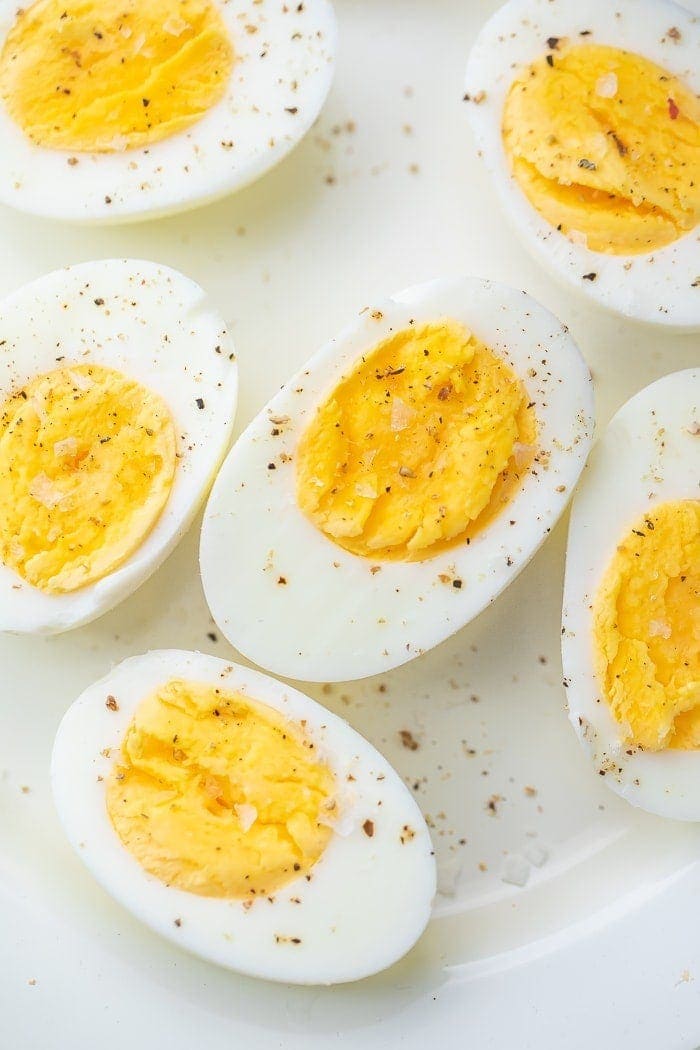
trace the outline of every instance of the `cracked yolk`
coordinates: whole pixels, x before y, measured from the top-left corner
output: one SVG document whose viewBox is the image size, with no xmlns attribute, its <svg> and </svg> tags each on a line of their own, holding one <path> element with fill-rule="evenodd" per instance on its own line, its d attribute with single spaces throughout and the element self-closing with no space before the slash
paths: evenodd
<svg viewBox="0 0 700 1050">
<path fill-rule="evenodd" d="M 297 500 L 300 508 L 319 530 L 348 551 L 370 558 L 421 560 L 455 543 L 466 541 L 498 515 L 517 490 L 536 453 L 537 424 L 524 385 L 508 364 L 459 324 L 448 320 L 402 330 L 383 341 L 340 383 L 321 406 L 302 437 L 297 454 Z"/>
<path fill-rule="evenodd" d="M 205 896 L 239 898 L 271 894 L 286 884 L 309 874 L 328 844 L 335 811 L 335 779 L 328 766 L 317 757 L 314 745 L 299 727 L 265 704 L 211 685 L 173 679 L 142 701 L 124 737 L 118 761 L 107 784 L 106 800 L 109 817 L 122 843 L 147 871 L 168 885 Z"/>
<path fill-rule="evenodd" d="M 17 392 L 0 407 L 0 556 L 3 562 L 32 585 L 48 593 L 68 593 L 100 579 L 116 569 L 138 548 L 155 524 L 169 496 L 176 465 L 175 433 L 169 409 L 159 396 L 119 372 L 96 365 L 81 364 L 61 368 L 36 378 Z"/>
<path fill-rule="evenodd" d="M 607 701 L 628 742 L 652 751 L 665 748 L 692 749 L 700 748 L 700 500 L 663 503 L 638 522 L 617 549 L 595 600 L 593 625 L 596 667 Z"/>
<path fill-rule="evenodd" d="M 234 61 L 233 47 L 214 0 L 83 0 L 38 0 L 25 10 L 20 10 L 0 55 L 0 94 L 10 115 L 31 140 L 41 146 L 76 152 L 103 152 L 144 147 L 187 128 L 222 98 Z"/>
<path fill-rule="evenodd" d="M 504 108 L 502 131 L 504 144 L 514 177 L 530 202 L 550 224 L 594 251 L 618 254 L 648 252 L 671 243 L 694 229 L 700 220 L 700 100 L 674 76 L 640 55 L 601 45 L 585 44 L 568 47 L 564 40 L 556 41 L 556 48 L 523 71 L 510 88 Z"/>
</svg>

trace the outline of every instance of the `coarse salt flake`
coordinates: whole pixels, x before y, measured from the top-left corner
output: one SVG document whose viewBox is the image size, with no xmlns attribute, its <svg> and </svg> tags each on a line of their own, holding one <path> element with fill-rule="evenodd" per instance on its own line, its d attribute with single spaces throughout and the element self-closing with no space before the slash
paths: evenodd
<svg viewBox="0 0 700 1050">
<path fill-rule="evenodd" d="M 29 489 L 29 493 L 31 497 L 49 509 L 53 508 L 62 500 L 64 493 L 51 480 L 44 472 L 40 472 L 33 480 Z"/>
<path fill-rule="evenodd" d="M 613 98 L 617 94 L 618 88 L 618 79 L 616 74 L 611 72 L 603 75 L 597 79 L 595 91 L 598 96 L 604 98 Z"/>
<path fill-rule="evenodd" d="M 234 810 L 239 821 L 242 830 L 245 834 L 253 825 L 258 818 L 258 812 L 255 806 L 245 803 L 234 804 Z"/>
<path fill-rule="evenodd" d="M 409 425 L 415 414 L 413 409 L 409 406 L 399 397 L 392 398 L 390 426 L 392 431 L 396 432 L 406 429 Z"/>
</svg>

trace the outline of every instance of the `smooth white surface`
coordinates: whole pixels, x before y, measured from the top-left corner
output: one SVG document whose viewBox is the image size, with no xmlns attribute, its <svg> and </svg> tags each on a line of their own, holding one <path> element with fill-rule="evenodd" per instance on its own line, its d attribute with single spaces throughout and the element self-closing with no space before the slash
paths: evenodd
<svg viewBox="0 0 700 1050">
<path fill-rule="evenodd" d="M 520 71 L 545 53 L 547 39 L 557 37 L 572 41 L 614 46 L 641 54 L 672 73 L 697 92 L 700 87 L 700 19 L 671 0 L 509 0 L 483 29 L 470 54 L 466 72 L 467 114 L 474 130 L 477 145 L 504 207 L 527 248 L 558 277 L 591 299 L 630 318 L 671 328 L 694 330 L 700 327 L 700 294 L 696 282 L 700 252 L 700 232 L 697 228 L 657 251 L 625 256 L 594 252 L 554 229 L 531 205 L 510 173 L 501 133 L 503 106 L 513 80 Z M 666 32 L 672 27 L 679 31 L 677 37 Z M 602 149 L 616 149 L 610 141 Z"/>
<path fill-rule="evenodd" d="M 412 794 L 382 756 L 343 720 L 298 691 L 258 672 L 200 652 L 160 650 L 126 659 L 82 694 L 64 715 L 52 754 L 53 797 L 68 838 L 82 861 L 111 895 L 156 932 L 201 957 L 244 974 L 297 984 L 333 984 L 364 978 L 396 962 L 413 946 L 429 921 L 436 885 L 434 852 L 428 829 Z M 167 885 L 147 873 L 122 844 L 106 811 L 105 790 L 126 732 L 141 702 L 174 678 L 206 684 L 231 694 L 242 694 L 277 711 L 314 744 L 316 757 L 327 764 L 335 777 L 338 819 L 333 835 L 309 877 L 302 874 L 269 896 L 240 901 L 195 895 Z M 117 699 L 117 711 L 104 703 L 109 694 Z M 371 837 L 363 829 L 367 821 L 373 824 Z"/>
<path fill-rule="evenodd" d="M 595 596 L 617 547 L 648 513 L 663 503 L 700 498 L 700 436 L 693 431 L 700 425 L 700 369 L 689 369 L 663 377 L 639 393 L 620 409 L 599 441 L 572 507 L 567 550 L 562 629 L 562 654 L 570 720 L 595 769 L 607 785 L 634 804 L 658 815 L 700 821 L 700 757 L 696 752 L 670 749 L 653 752 L 636 749 L 623 739 L 606 701 L 601 702 L 600 684 L 594 669 L 593 614 Z"/>
<path fill-rule="evenodd" d="M 224 97 L 186 130 L 141 149 L 76 155 L 35 145 L 0 106 L 0 202 L 36 215 L 84 223 L 116 223 L 174 213 L 221 197 L 245 186 L 279 162 L 307 132 L 323 105 L 332 80 L 337 28 L 330 0 L 307 0 L 302 4 L 273 0 L 215 0 L 233 44 L 235 59 Z M 12 0 L 0 0 L 0 44 L 15 21 L 17 6 Z"/>
<path fill-rule="evenodd" d="M 589 451 L 594 430 L 592 384 L 587 366 L 565 326 L 522 291 L 472 278 L 438 278 L 384 300 L 376 300 L 314 355 L 257 416 L 230 452 L 216 480 L 204 514 L 200 558 L 204 591 L 214 619 L 230 642 L 249 659 L 275 674 L 313 681 L 358 679 L 390 670 L 428 651 L 475 617 L 515 579 L 557 523 L 578 480 Z M 321 403 L 353 368 L 392 333 L 415 325 L 417 329 L 443 319 L 459 323 L 502 358 L 523 383 L 537 423 L 536 456 L 507 508 L 471 540 L 421 561 L 406 562 L 356 557 L 331 541 L 308 520 L 297 504 L 295 458 L 299 441 Z"/>
<path fill-rule="evenodd" d="M 470 626 L 426 656 L 378 680 L 309 691 L 367 735 L 416 789 L 416 799 L 433 824 L 440 871 L 439 916 L 404 963 L 372 980 L 335 989 L 287 989 L 235 976 L 176 951 L 116 906 L 81 867 L 62 833 L 50 799 L 48 772 L 53 735 L 68 704 L 117 660 L 150 647 L 199 647 L 222 657 L 235 654 L 214 640 L 197 573 L 198 534 L 193 529 L 159 573 L 123 606 L 86 629 L 50 639 L 8 638 L 0 641 L 1 688 L 0 779 L 0 1040 L 16 1050 L 106 1050 L 243 1046 L 248 1050 L 384 1050 L 389 1047 L 497 1050 L 687 1050 L 700 1044 L 700 829 L 637 812 L 600 784 L 567 721 L 559 651 L 566 524 L 562 524 L 507 593 Z M 633 326 L 556 286 L 515 241 L 469 139 L 462 98 L 466 52 L 497 3 L 455 0 L 337 0 L 341 44 L 337 77 L 324 117 L 296 152 L 258 184 L 214 207 L 149 225 L 94 231 L 0 213 L 3 292 L 64 263 L 98 256 L 139 255 L 175 265 L 206 286 L 230 323 L 240 356 L 241 402 L 237 428 L 242 429 L 307 357 L 370 301 L 441 273 L 473 272 L 526 289 L 567 323 L 593 369 L 600 425 L 635 391 L 663 374 L 698 364 L 698 340 Z M 529 879 L 523 888 L 503 881 L 506 850 L 523 858 Z M 414 732 L 419 750 L 403 748 L 398 730 Z"/>
</svg>

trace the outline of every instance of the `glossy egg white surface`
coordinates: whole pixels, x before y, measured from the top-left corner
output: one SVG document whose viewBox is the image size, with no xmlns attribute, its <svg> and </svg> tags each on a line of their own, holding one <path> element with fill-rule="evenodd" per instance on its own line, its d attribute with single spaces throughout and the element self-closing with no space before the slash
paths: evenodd
<svg viewBox="0 0 700 1050">
<path fill-rule="evenodd" d="M 55 802 L 70 843 L 95 877 L 112 896 L 155 931 L 202 958 L 250 975 L 285 982 L 329 984 L 357 980 L 390 966 L 411 948 L 428 922 L 436 884 L 435 863 L 429 832 L 414 798 L 384 758 L 346 722 L 289 686 L 224 660 L 194 652 L 162 650 L 127 659 L 82 694 L 65 715 L 57 735 L 52 758 L 52 782 Z M 303 876 L 279 889 L 272 900 L 260 899 L 247 908 L 242 901 L 200 896 L 170 887 L 145 872 L 116 836 L 106 810 L 104 785 L 125 732 L 140 701 L 174 676 L 242 693 L 288 716 L 291 722 L 301 722 L 337 778 L 341 816 L 336 831 L 307 881 Z M 108 694 L 118 699 L 118 711 L 105 706 Z M 366 821 L 372 821 L 371 837 L 362 829 Z"/>
<path fill-rule="evenodd" d="M 190 525 L 205 496 L 229 444 L 237 400 L 237 366 L 233 345 L 223 320 L 200 287 L 182 274 L 151 262 L 107 259 L 58 270 L 27 284 L 0 303 L 0 401 L 35 376 L 69 364 L 94 363 L 120 371 L 161 396 L 170 408 L 175 426 L 178 458 L 170 495 L 153 528 L 133 554 L 107 576 L 77 590 L 61 594 L 44 592 L 30 585 L 7 566 L 0 564 L 0 631 L 55 633 L 89 622 L 128 596 L 161 564 Z"/>
<path fill-rule="evenodd" d="M 573 504 L 568 541 L 562 636 L 562 656 L 570 719 L 582 745 L 589 754 L 597 776 L 626 800 L 653 813 L 676 819 L 700 821 L 700 756 L 697 752 L 668 749 L 654 752 L 632 749 L 621 740 L 620 729 L 603 698 L 593 666 L 592 602 L 617 545 L 646 511 L 663 502 L 700 498 L 700 370 L 690 369 L 660 378 L 626 403 L 616 414 L 594 450 Z"/>
<path fill-rule="evenodd" d="M 530 204 L 510 173 L 501 133 L 503 107 L 510 87 L 521 69 L 546 54 L 548 37 L 573 38 L 593 43 L 613 46 L 645 56 L 681 79 L 696 93 L 700 92 L 700 19 L 671 0 L 556 0 L 509 0 L 487 21 L 470 51 L 465 82 L 465 105 L 478 151 L 483 159 L 499 202 L 529 250 L 552 274 L 604 306 L 631 319 L 688 331 L 700 328 L 700 296 L 697 282 L 700 252 L 700 234 L 697 228 L 673 243 L 647 254 L 619 255 L 591 251 L 584 244 L 574 243 L 549 224 Z M 678 29 L 679 36 L 667 34 L 670 27 Z"/>
<path fill-rule="evenodd" d="M 220 198 L 249 184 L 280 161 L 301 140 L 319 114 L 332 82 L 336 41 L 335 15 L 330 0 L 307 0 L 302 4 L 286 4 L 271 0 L 214 0 L 234 46 L 235 60 L 224 98 L 187 129 L 142 149 L 77 154 L 77 159 L 68 151 L 49 149 L 32 143 L 0 103 L 0 203 L 37 215 L 74 222 L 115 223 L 168 214 Z M 0 47 L 14 23 L 18 6 L 10 0 L 0 0 Z"/>
<path fill-rule="evenodd" d="M 212 615 L 230 642 L 248 658 L 276 674 L 313 681 L 356 679 L 389 670 L 432 648 L 476 616 L 514 579 L 546 537 L 566 505 L 587 456 L 593 429 L 593 399 L 589 371 L 566 327 L 523 292 L 473 278 L 438 279 L 362 309 L 358 319 L 320 350 L 259 413 L 232 449 L 216 481 L 204 518 L 200 556 L 203 584 Z M 394 331 L 444 318 L 461 322 L 491 349 L 508 361 L 525 385 L 539 424 L 538 448 L 542 463 L 535 462 L 508 507 L 472 540 L 420 562 L 381 562 L 380 572 L 372 561 L 350 554 L 317 531 L 296 505 L 294 453 L 298 441 L 320 402 L 363 355 Z"/>
</svg>

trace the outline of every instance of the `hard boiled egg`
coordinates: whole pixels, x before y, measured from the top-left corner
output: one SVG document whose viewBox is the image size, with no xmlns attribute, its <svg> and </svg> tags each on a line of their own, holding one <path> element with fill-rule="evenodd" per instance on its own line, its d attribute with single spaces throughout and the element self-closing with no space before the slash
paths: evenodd
<svg viewBox="0 0 700 1050">
<path fill-rule="evenodd" d="M 58 632 L 90 621 L 129 595 L 160 565 L 188 527 L 205 496 L 229 443 L 237 397 L 237 367 L 232 343 L 221 318 L 201 288 L 183 275 L 154 263 L 130 260 L 101 260 L 59 270 L 22 287 L 0 305 L 0 631 Z"/>
<path fill-rule="evenodd" d="M 467 69 L 465 101 L 478 146 L 504 209 L 533 253 L 555 274 L 607 307 L 633 319 L 680 328 L 700 327 L 699 233 L 700 195 L 700 21 L 671 0 L 588 0 L 509 0 L 485 26 L 472 49 Z"/>
<path fill-rule="evenodd" d="M 335 983 L 359 979 L 391 965 L 411 948 L 428 922 L 436 884 L 435 863 L 428 830 L 412 795 L 382 756 L 347 724 L 299 692 L 258 673 L 206 655 L 175 650 L 154 652 L 124 661 L 82 694 L 65 715 L 55 742 L 51 775 L 56 805 L 71 844 L 105 890 L 153 930 L 206 959 L 250 975 L 295 983 Z"/>
<path fill-rule="evenodd" d="M 263 409 L 233 448 L 216 482 L 205 514 L 201 544 L 202 579 L 211 611 L 227 639 L 251 660 L 279 674 L 305 680 L 352 680 L 394 668 L 439 643 L 474 617 L 516 577 L 556 523 L 585 463 L 593 428 L 593 402 L 589 372 L 567 329 L 525 293 L 470 277 L 434 281 L 363 309 L 356 321 L 327 344 Z"/>
<path fill-rule="evenodd" d="M 223 196 L 246 185 L 278 162 L 299 142 L 318 115 L 331 83 L 336 34 L 333 10 L 328 0 L 284 4 L 278 0 L 181 0 L 175 5 L 163 0 L 39 0 L 19 9 L 11 0 L 0 0 L 0 201 L 25 211 L 71 221 L 114 222 L 173 212 Z"/>
<path fill-rule="evenodd" d="M 666 376 L 633 397 L 616 415 L 596 448 L 573 505 L 568 547 L 563 622 L 563 663 L 571 721 L 597 772 L 612 789 L 632 803 L 662 816 L 700 821 L 700 508 L 700 371 L 693 369 Z"/>
</svg>

